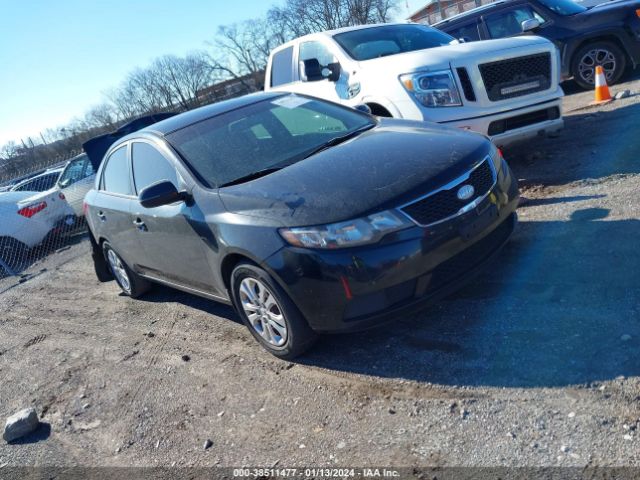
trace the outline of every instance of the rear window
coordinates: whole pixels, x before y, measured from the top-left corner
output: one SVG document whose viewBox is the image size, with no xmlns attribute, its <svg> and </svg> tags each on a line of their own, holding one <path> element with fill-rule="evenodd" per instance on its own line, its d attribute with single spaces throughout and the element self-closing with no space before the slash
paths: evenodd
<svg viewBox="0 0 640 480">
<path fill-rule="evenodd" d="M 454 39 L 449 35 L 436 29 L 425 26 L 407 24 L 409 25 L 392 25 L 360 29 L 334 35 L 334 38 L 343 49 L 354 59 L 360 61 L 372 59 L 396 54 L 448 45 Z"/>
<path fill-rule="evenodd" d="M 271 86 L 273 87 L 293 82 L 293 72 L 292 68 L 293 60 L 293 46 L 284 49 L 274 54 L 272 58 L 271 73 Z"/>
</svg>

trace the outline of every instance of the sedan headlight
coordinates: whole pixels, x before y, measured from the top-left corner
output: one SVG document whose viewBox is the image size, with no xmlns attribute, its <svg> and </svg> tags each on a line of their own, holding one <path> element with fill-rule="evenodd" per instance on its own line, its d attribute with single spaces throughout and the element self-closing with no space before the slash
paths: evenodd
<svg viewBox="0 0 640 480">
<path fill-rule="evenodd" d="M 282 237 L 290 244 L 294 246 L 310 248 L 332 249 L 343 248 L 374 243 L 378 241 L 388 233 L 406 228 L 414 224 L 399 214 L 392 211 L 385 211 L 358 219 L 326 225 L 309 227 L 283 228 L 279 230 Z"/>
<path fill-rule="evenodd" d="M 441 71 L 430 73 L 417 73 L 402 75 L 400 79 L 405 88 L 423 105 L 427 107 L 438 107 L 461 106 L 461 99 L 451 71 Z"/>
</svg>

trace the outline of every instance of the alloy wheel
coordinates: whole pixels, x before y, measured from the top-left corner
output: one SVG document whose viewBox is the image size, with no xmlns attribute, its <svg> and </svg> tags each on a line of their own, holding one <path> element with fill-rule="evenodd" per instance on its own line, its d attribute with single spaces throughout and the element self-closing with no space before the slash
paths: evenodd
<svg viewBox="0 0 640 480">
<path fill-rule="evenodd" d="M 283 346 L 287 341 L 288 334 L 287 327 L 281 307 L 272 292 L 260 281 L 254 278 L 248 277 L 242 280 L 239 287 L 239 296 L 242 307 L 251 325 L 258 334 L 269 344 L 278 347 Z"/>
<path fill-rule="evenodd" d="M 107 257 L 112 271 L 118 282 L 123 289 L 128 292 L 131 290 L 131 284 L 128 275 L 124 266 L 122 262 L 116 253 L 112 250 L 108 249 Z"/>
<path fill-rule="evenodd" d="M 578 70 L 579 74 L 584 81 L 590 84 L 595 84 L 595 71 L 597 66 L 602 66 L 607 82 L 609 83 L 613 77 L 616 71 L 617 64 L 615 55 L 609 50 L 602 48 L 595 48 L 586 52 L 580 60 L 578 66 Z"/>
</svg>

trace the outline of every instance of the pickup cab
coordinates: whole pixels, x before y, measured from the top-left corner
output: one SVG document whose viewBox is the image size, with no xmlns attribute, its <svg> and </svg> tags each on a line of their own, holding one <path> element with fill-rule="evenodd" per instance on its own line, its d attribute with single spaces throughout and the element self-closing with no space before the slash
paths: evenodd
<svg viewBox="0 0 640 480">
<path fill-rule="evenodd" d="M 563 128 L 561 99 L 559 51 L 549 40 L 534 36 L 466 43 L 462 43 L 445 33 L 427 26 L 415 24 L 382 24 L 353 27 L 311 34 L 283 44 L 271 52 L 266 71 L 265 90 L 286 91 L 310 95 L 353 107 L 366 103 L 374 115 L 423 121 L 431 121 L 478 132 L 489 136 L 498 147 Z"/>
</svg>

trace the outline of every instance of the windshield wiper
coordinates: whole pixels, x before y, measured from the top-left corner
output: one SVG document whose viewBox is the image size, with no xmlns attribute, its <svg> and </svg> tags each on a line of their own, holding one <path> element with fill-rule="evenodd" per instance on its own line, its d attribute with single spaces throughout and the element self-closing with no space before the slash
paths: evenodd
<svg viewBox="0 0 640 480">
<path fill-rule="evenodd" d="M 344 135 L 332 138 L 332 139 L 314 149 L 310 152 L 305 155 L 305 159 L 310 157 L 320 152 L 329 148 L 337 145 L 357 136 L 363 132 L 372 128 L 376 125 L 373 124 L 368 124 Z"/>
<path fill-rule="evenodd" d="M 225 183 L 219 186 L 219 188 L 244 183 L 261 177 L 266 176 L 277 171 L 283 167 L 270 167 L 257 171 L 253 172 L 238 178 Z"/>
</svg>

